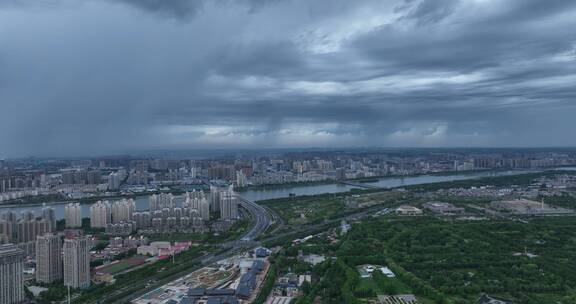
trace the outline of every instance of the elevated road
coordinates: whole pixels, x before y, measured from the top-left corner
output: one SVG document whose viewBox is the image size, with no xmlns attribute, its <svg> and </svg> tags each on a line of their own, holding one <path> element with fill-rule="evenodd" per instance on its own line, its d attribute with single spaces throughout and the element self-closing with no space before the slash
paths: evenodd
<svg viewBox="0 0 576 304">
<path fill-rule="evenodd" d="M 269 212 L 263 207 L 237 194 L 237 198 L 240 205 L 242 207 L 252 214 L 255 222 L 251 229 L 242 236 L 241 241 L 251 241 L 255 239 L 263 233 L 271 224 L 271 220 L 272 218 Z"/>
<path fill-rule="evenodd" d="M 371 189 L 380 189 L 381 187 L 376 186 L 363 183 L 357 183 L 349 181 L 341 181 L 338 183 L 351 186 L 360 188 Z"/>
</svg>

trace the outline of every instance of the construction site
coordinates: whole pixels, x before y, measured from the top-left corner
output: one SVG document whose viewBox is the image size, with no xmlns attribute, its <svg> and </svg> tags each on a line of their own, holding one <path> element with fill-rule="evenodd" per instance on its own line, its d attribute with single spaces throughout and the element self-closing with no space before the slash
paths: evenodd
<svg viewBox="0 0 576 304">
<path fill-rule="evenodd" d="M 525 199 L 515 199 L 517 200 L 499 201 L 495 201 L 490 204 L 490 208 L 499 211 L 506 212 L 517 215 L 565 215 L 574 214 L 574 211 L 569 209 L 565 208 L 558 207 L 547 204 L 542 201 L 541 202 Z"/>
<path fill-rule="evenodd" d="M 216 264 L 196 270 L 188 275 L 171 282 L 144 295 L 137 299 L 132 301 L 133 304 L 226 304 L 251 303 L 255 298 L 268 270 L 269 264 L 266 259 L 247 258 L 242 256 L 238 256 L 221 261 Z"/>
</svg>

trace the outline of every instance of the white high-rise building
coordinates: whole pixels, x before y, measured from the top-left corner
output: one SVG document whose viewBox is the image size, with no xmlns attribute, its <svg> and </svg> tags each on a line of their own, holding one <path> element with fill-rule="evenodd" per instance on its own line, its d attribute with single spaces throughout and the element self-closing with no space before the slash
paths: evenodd
<svg viewBox="0 0 576 304">
<path fill-rule="evenodd" d="M 60 236 L 48 233 L 42 236 L 37 236 L 36 243 L 36 281 L 43 283 L 51 283 L 62 279 L 62 244 Z"/>
<path fill-rule="evenodd" d="M 238 204 L 237 199 L 233 191 L 225 191 L 220 193 L 220 209 L 221 219 L 226 220 L 233 220 L 238 218 Z"/>
<path fill-rule="evenodd" d="M 203 191 L 194 191 L 186 193 L 186 200 L 184 204 L 188 209 L 197 210 L 200 216 L 204 221 L 208 221 L 210 218 L 210 205 Z"/>
<path fill-rule="evenodd" d="M 213 213 L 214 212 L 220 211 L 220 192 L 218 187 L 213 185 L 210 185 L 210 209 Z"/>
<path fill-rule="evenodd" d="M 236 172 L 236 186 L 240 188 L 242 187 L 246 187 L 248 184 L 248 180 L 246 176 L 243 171 L 239 170 L 237 171 Z"/>
<path fill-rule="evenodd" d="M 197 209 L 201 217 L 204 221 L 208 221 L 210 220 L 210 216 L 209 203 L 205 197 L 201 199 L 200 199 L 197 205 Z"/>
<path fill-rule="evenodd" d="M 23 267 L 24 259 L 24 251 L 12 244 L 7 244 L 3 245 L 0 245 L 0 304 L 12 304 L 21 303 L 25 300 Z"/>
<path fill-rule="evenodd" d="M 50 232 L 54 232 L 56 229 L 56 218 L 55 209 L 50 207 L 46 207 L 42 209 L 42 218 L 44 219 L 48 222 L 49 226 L 49 230 Z"/>
<path fill-rule="evenodd" d="M 66 239 L 64 242 L 64 246 L 63 250 L 64 254 L 64 285 L 73 288 L 88 288 L 90 285 L 90 243 L 87 237 L 81 237 L 73 239 Z"/>
<path fill-rule="evenodd" d="M 159 195 L 162 209 L 167 208 L 171 210 L 175 207 L 175 196 L 172 194 L 166 194 L 164 193 Z"/>
<path fill-rule="evenodd" d="M 81 209 L 81 207 L 79 203 L 70 203 L 65 206 L 65 221 L 66 227 L 71 228 L 77 228 L 82 226 Z"/>
<path fill-rule="evenodd" d="M 193 166 L 190 169 L 190 176 L 193 178 L 199 177 L 197 176 L 200 175 L 201 169 Z"/>
<path fill-rule="evenodd" d="M 157 211 L 155 210 L 160 210 L 158 195 L 154 194 L 149 197 L 149 211 L 152 212 Z"/>
<path fill-rule="evenodd" d="M 232 192 L 233 190 L 233 185 L 225 186 L 210 185 L 210 211 L 215 212 L 216 212 L 220 211 L 221 201 L 221 194 L 224 192 Z"/>
<path fill-rule="evenodd" d="M 121 176 L 119 173 L 115 172 L 113 173 L 111 173 L 108 177 L 108 190 L 113 190 L 111 191 L 118 190 L 120 187 L 121 180 Z"/>
<path fill-rule="evenodd" d="M 94 228 L 106 228 L 107 224 L 111 223 L 111 211 L 110 204 L 106 201 L 99 201 L 90 207 L 90 211 L 91 227 Z"/>
<path fill-rule="evenodd" d="M 174 196 L 175 195 L 162 193 L 157 195 L 155 194 L 149 197 L 149 206 L 150 212 L 153 212 L 157 210 L 161 210 L 165 208 L 169 208 L 171 211 L 174 207 Z"/>
<path fill-rule="evenodd" d="M 136 224 L 136 228 L 138 229 L 142 229 L 149 228 L 151 224 L 151 216 L 150 212 L 145 211 L 147 212 L 134 212 L 133 215 L 133 220 Z"/>
<path fill-rule="evenodd" d="M 123 200 L 112 203 L 112 223 L 118 223 L 127 221 L 131 221 L 134 212 L 136 208 L 135 202 L 133 199 Z"/>
</svg>

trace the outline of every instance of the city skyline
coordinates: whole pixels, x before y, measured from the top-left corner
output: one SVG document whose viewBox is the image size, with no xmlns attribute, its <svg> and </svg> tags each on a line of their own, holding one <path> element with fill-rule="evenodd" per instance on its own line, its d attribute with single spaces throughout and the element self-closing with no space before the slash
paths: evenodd
<svg viewBox="0 0 576 304">
<path fill-rule="evenodd" d="M 80 1 L 59 0 L 48 3 L 35 1 L 3 1 L 0 5 L 0 67 L 0 128 L 11 131 L 0 134 L 0 157 L 59 156 L 130 153 L 145 150 L 368 147 L 512 147 L 575 146 L 576 141 L 563 135 L 573 127 L 576 61 L 576 40 L 571 30 L 576 24 L 576 4 L 572 1 L 437 1 L 305 1 L 287 0 L 265 1 L 132 1 L 128 0 Z"/>
<path fill-rule="evenodd" d="M 576 145 L 574 146 L 498 146 L 490 147 L 486 146 L 470 147 L 461 146 L 447 147 L 389 147 L 367 146 L 343 147 L 301 147 L 279 148 L 244 149 L 239 148 L 221 149 L 177 149 L 173 150 L 161 149 L 153 150 L 147 149 L 135 151 L 126 151 L 116 153 L 96 152 L 84 154 L 82 153 L 69 155 L 65 154 L 51 155 L 21 155 L 17 156 L 0 158 L 4 162 L 37 160 L 42 161 L 65 160 L 118 159 L 122 158 L 139 159 L 187 159 L 203 161 L 213 159 L 228 159 L 237 157 L 244 158 L 281 155 L 293 153 L 375 153 L 390 154 L 420 152 L 424 153 L 437 152 L 451 152 L 460 153 L 464 152 L 475 153 L 517 153 L 548 152 L 565 152 L 570 153 L 576 151 Z"/>
</svg>

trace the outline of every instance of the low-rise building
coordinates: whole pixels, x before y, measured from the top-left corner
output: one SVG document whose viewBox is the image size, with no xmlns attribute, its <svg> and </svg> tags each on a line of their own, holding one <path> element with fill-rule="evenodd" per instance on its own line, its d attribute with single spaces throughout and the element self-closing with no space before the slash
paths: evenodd
<svg viewBox="0 0 576 304">
<path fill-rule="evenodd" d="M 379 271 L 387 277 L 392 278 L 396 277 L 396 276 L 388 267 L 384 266 L 376 265 L 371 265 L 367 264 L 365 265 L 361 265 L 357 267 L 357 269 L 359 273 L 362 278 L 371 278 L 374 272 L 378 270 Z"/>
<path fill-rule="evenodd" d="M 269 249 L 262 247 L 258 247 L 260 248 L 255 249 L 254 253 L 255 257 L 260 258 L 264 258 L 269 256 L 271 252 Z"/>
<path fill-rule="evenodd" d="M 378 302 L 381 304 L 418 304 L 420 303 L 414 294 L 403 294 L 401 295 L 378 295 Z"/>
<path fill-rule="evenodd" d="M 442 202 L 431 201 L 431 202 L 424 203 L 422 206 L 423 208 L 438 214 L 449 215 L 461 214 L 465 212 L 465 208 L 459 207 L 457 207 L 450 203 Z"/>
<path fill-rule="evenodd" d="M 397 215 L 410 216 L 414 216 L 423 214 L 423 211 L 420 209 L 413 206 L 406 205 L 402 205 L 396 209 L 395 212 Z"/>
<path fill-rule="evenodd" d="M 241 276 L 236 289 L 236 294 L 238 298 L 243 299 L 247 299 L 251 296 L 253 291 L 257 288 L 257 278 L 260 273 L 264 270 L 265 266 L 264 262 L 259 260 L 255 260 L 251 266 L 249 271 Z"/>
<path fill-rule="evenodd" d="M 144 245 L 143 246 L 139 246 L 137 249 L 137 253 L 138 255 L 142 255 L 157 256 L 158 254 L 158 248 L 154 246 Z"/>
<path fill-rule="evenodd" d="M 111 235 L 128 235 L 132 234 L 135 230 L 136 224 L 135 226 L 135 222 L 131 221 L 122 221 L 124 222 L 114 223 L 110 223 L 106 225 L 105 233 Z"/>
<path fill-rule="evenodd" d="M 141 255 L 160 256 L 164 256 L 169 255 L 178 254 L 189 249 L 193 244 L 189 241 L 187 242 L 177 242 L 172 245 L 170 242 L 153 242 L 148 245 L 142 245 L 137 248 L 137 254 Z"/>
</svg>

